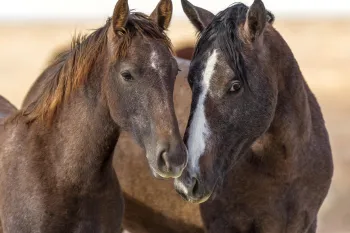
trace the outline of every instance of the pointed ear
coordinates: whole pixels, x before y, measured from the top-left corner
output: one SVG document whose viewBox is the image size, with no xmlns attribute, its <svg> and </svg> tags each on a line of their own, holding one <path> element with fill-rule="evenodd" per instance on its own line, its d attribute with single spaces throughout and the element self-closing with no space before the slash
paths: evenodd
<svg viewBox="0 0 350 233">
<path fill-rule="evenodd" d="M 150 18 L 156 22 L 163 30 L 165 30 L 169 27 L 172 16 L 173 8 L 172 1 L 170 0 L 160 0 L 160 1 L 157 6 L 154 10 L 150 16 Z"/>
<path fill-rule="evenodd" d="M 115 6 L 112 18 L 112 26 L 115 33 L 120 34 L 124 33 L 126 24 L 128 20 L 129 15 L 129 11 L 128 0 L 119 0 Z"/>
<path fill-rule="evenodd" d="M 191 22 L 196 28 L 199 32 L 201 32 L 208 26 L 215 16 L 214 14 L 202 8 L 195 6 L 188 1 L 186 0 L 181 0 L 183 10 Z"/>
<path fill-rule="evenodd" d="M 267 22 L 272 25 L 273 24 L 275 20 L 275 16 L 269 11 L 267 9 Z"/>
<path fill-rule="evenodd" d="M 252 42 L 256 40 L 263 32 L 265 28 L 267 20 L 267 12 L 262 1 L 260 0 L 254 0 L 253 4 L 252 4 L 247 13 L 246 20 L 244 27 L 245 32 L 248 37 Z"/>
</svg>

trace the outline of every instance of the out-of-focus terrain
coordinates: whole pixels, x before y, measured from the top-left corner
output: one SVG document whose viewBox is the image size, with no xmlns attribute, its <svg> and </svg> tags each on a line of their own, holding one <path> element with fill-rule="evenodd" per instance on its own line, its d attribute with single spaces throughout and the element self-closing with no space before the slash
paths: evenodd
<svg viewBox="0 0 350 233">
<path fill-rule="evenodd" d="M 275 26 L 291 47 L 305 77 L 320 103 L 327 125 L 333 150 L 335 169 L 333 183 L 328 196 L 320 212 L 318 233 L 350 233 L 350 42 L 350 20 L 331 20 L 327 19 L 290 21 L 277 19 Z M 57 23 L 43 22 L 30 23 L 26 22 L 10 23 L 0 23 L 0 94 L 7 98 L 18 107 L 19 107 L 29 87 L 44 68 L 54 52 L 70 43 L 75 31 L 85 33 L 102 25 L 104 21 L 99 21 L 74 23 L 66 22 Z M 196 37 L 192 26 L 185 20 L 174 20 L 168 34 L 177 48 L 194 43 Z"/>
</svg>

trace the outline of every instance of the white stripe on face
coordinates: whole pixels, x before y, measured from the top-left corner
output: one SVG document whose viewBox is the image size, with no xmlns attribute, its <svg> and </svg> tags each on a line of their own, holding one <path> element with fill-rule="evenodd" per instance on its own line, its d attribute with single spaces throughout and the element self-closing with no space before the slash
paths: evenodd
<svg viewBox="0 0 350 233">
<path fill-rule="evenodd" d="M 205 115 L 204 103 L 210 86 L 210 82 L 214 72 L 217 61 L 217 53 L 215 49 L 208 59 L 205 69 L 203 73 L 203 77 L 201 83 L 201 92 L 194 112 L 189 130 L 188 144 L 189 160 L 189 165 L 191 170 L 192 168 L 194 172 L 198 172 L 199 168 L 199 159 L 204 152 L 207 138 L 209 137 L 210 131 L 208 127 Z"/>
<path fill-rule="evenodd" d="M 153 51 L 151 54 L 151 64 L 152 68 L 156 69 L 157 68 L 156 65 L 158 61 L 156 60 L 158 60 L 158 56 L 157 56 L 156 52 Z"/>
</svg>

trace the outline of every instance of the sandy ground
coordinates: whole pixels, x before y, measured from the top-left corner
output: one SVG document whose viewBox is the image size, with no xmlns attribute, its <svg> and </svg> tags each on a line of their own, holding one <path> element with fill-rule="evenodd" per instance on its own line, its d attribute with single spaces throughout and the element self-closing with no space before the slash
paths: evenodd
<svg viewBox="0 0 350 233">
<path fill-rule="evenodd" d="M 281 21 L 277 20 L 275 26 L 285 38 L 294 53 L 309 84 L 319 100 L 325 117 L 332 145 L 335 167 L 335 172 L 332 187 L 320 213 L 318 233 L 350 233 L 350 103 L 350 19 L 334 21 L 326 20 L 298 21 Z M 28 23 L 24 22 L 18 23 L 0 23 L 0 93 L 19 107 L 27 90 L 43 69 L 54 50 L 69 43 L 74 31 L 81 32 L 88 32 L 87 29 L 95 29 L 104 22 L 98 21 L 79 23 L 64 22 L 56 23 Z M 182 20 L 174 20 L 169 35 L 176 47 L 187 43 L 192 44 L 196 38 L 191 25 Z"/>
</svg>

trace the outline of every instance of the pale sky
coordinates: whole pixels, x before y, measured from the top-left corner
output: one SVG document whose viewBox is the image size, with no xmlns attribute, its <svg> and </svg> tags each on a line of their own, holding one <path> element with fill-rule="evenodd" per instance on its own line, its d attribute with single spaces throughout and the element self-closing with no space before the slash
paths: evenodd
<svg viewBox="0 0 350 233">
<path fill-rule="evenodd" d="M 1 0 L 0 11 L 0 20 L 25 20 L 32 19 L 36 20 L 47 19 L 95 19 L 104 18 L 111 16 L 116 0 Z M 278 17 L 312 17 L 317 16 L 338 17 L 350 17 L 350 0 L 263 0 L 266 8 L 270 10 Z M 236 0 L 191 0 L 192 3 L 203 8 L 208 9 L 215 13 L 224 9 Z M 129 0 L 129 8 L 146 13 L 150 13 L 158 3 L 158 0 Z M 173 0 L 174 10 L 174 16 L 184 16 L 181 6 L 181 0 Z M 240 0 L 249 6 L 254 0 Z"/>
</svg>

